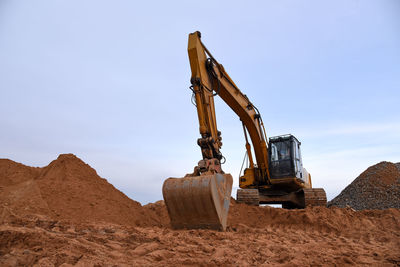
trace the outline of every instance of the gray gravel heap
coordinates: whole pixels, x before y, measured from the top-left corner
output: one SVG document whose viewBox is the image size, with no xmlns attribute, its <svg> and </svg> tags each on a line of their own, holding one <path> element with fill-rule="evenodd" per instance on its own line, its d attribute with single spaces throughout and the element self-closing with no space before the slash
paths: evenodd
<svg viewBox="0 0 400 267">
<path fill-rule="evenodd" d="M 400 163 L 393 163 L 384 161 L 370 167 L 361 174 L 337 196 L 335 198 L 328 202 L 328 206 L 345 207 L 350 207 L 356 210 L 371 209 L 381 209 L 396 208 L 400 209 Z"/>
</svg>

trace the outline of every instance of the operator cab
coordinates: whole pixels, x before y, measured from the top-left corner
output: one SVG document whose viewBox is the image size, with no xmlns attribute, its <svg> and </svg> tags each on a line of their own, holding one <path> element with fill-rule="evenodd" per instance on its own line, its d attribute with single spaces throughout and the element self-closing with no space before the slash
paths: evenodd
<svg viewBox="0 0 400 267">
<path fill-rule="evenodd" d="M 293 135 L 289 134 L 269 138 L 269 147 L 268 151 L 269 155 L 270 173 L 271 179 L 293 178 L 296 177 L 304 181 L 305 179 L 303 172 L 302 161 L 301 157 L 300 148 L 301 143 Z"/>
</svg>

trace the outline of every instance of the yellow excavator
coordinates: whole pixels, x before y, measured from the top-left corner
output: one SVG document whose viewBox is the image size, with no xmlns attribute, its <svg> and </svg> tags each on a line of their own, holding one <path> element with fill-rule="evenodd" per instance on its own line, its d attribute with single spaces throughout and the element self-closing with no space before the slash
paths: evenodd
<svg viewBox="0 0 400 267">
<path fill-rule="evenodd" d="M 250 205 L 269 204 L 282 204 L 282 208 L 304 208 L 309 205 L 318 206 L 326 206 L 327 199 L 323 188 L 312 188 L 310 174 L 303 168 L 300 147 L 301 143 L 291 134 L 267 138 L 262 119 L 258 109 L 254 106 L 246 95 L 242 93 L 219 63 L 201 41 L 201 33 L 197 31 L 189 34 L 188 51 L 192 74 L 190 87 L 197 110 L 201 138 L 196 141 L 201 149 L 203 159 L 199 161 L 193 172 L 182 178 L 169 178 L 164 182 L 162 190 L 172 227 L 176 229 L 188 228 L 203 228 L 225 230 L 227 225 L 227 218 L 233 181 L 231 175 L 223 172 L 221 164 L 225 160 L 220 150 L 222 145 L 221 133 L 217 128 L 214 101 L 214 97 L 219 95 L 222 99 L 239 117 L 243 125 L 248 166 L 239 178 L 239 187 L 236 201 Z M 253 159 L 249 138 L 253 146 L 256 163 Z"/>
</svg>

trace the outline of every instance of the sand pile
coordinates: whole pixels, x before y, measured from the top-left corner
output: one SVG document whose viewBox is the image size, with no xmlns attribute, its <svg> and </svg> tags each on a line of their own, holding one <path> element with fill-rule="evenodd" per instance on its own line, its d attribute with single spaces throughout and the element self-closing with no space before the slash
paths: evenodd
<svg viewBox="0 0 400 267">
<path fill-rule="evenodd" d="M 96 222 L 101 221 L 120 224 L 141 226 L 158 225 L 158 216 L 154 216 L 153 212 L 148 213 L 139 203 L 130 199 L 104 179 L 98 176 L 94 169 L 72 154 L 63 154 L 44 168 L 29 167 L 6 159 L 0 159 L 0 219 L 5 220 L 12 214 L 17 216 L 40 215 L 55 219 L 70 220 L 76 222 L 92 221 Z"/>
<path fill-rule="evenodd" d="M 400 163 L 393 163 L 384 161 L 370 167 L 362 173 L 336 197 L 328 203 L 328 206 L 346 207 L 347 206 L 357 210 L 370 209 L 377 209 L 400 208 Z"/>
</svg>

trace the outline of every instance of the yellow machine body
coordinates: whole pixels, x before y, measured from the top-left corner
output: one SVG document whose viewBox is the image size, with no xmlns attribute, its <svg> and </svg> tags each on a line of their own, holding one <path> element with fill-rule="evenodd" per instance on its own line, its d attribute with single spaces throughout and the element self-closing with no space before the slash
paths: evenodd
<svg viewBox="0 0 400 267">
<path fill-rule="evenodd" d="M 227 223 L 227 216 L 229 209 L 229 201 L 232 188 L 232 178 L 230 174 L 225 174 L 221 167 L 224 158 L 220 150 L 222 146 L 222 138 L 217 126 L 214 100 L 214 96 L 219 95 L 224 102 L 236 113 L 242 123 L 245 137 L 245 145 L 249 162 L 248 166 L 239 180 L 238 201 L 257 205 L 261 203 L 280 203 L 289 207 L 304 207 L 309 203 L 326 203 L 323 190 L 316 193 L 311 188 L 311 179 L 308 173 L 302 170 L 302 166 L 299 148 L 300 144 L 295 137 L 291 136 L 278 137 L 283 140 L 288 138 L 298 145 L 298 151 L 294 145 L 291 154 L 296 168 L 292 168 L 295 172 L 281 175 L 269 172 L 283 169 L 270 167 L 278 164 L 269 156 L 280 157 L 279 153 L 275 155 L 268 147 L 272 138 L 268 141 L 261 116 L 258 110 L 240 90 L 226 72 L 223 66 L 215 59 L 202 42 L 200 32 L 189 33 L 188 52 L 191 70 L 191 87 L 198 117 L 200 137 L 197 142 L 201 149 L 202 157 L 192 173 L 182 178 L 170 178 L 165 181 L 163 187 L 163 195 L 171 222 L 172 228 L 207 228 L 225 230 Z M 254 151 L 255 161 L 253 159 L 252 151 Z M 250 146 L 249 138 L 253 146 Z M 272 141 L 277 142 L 278 138 Z"/>
</svg>

